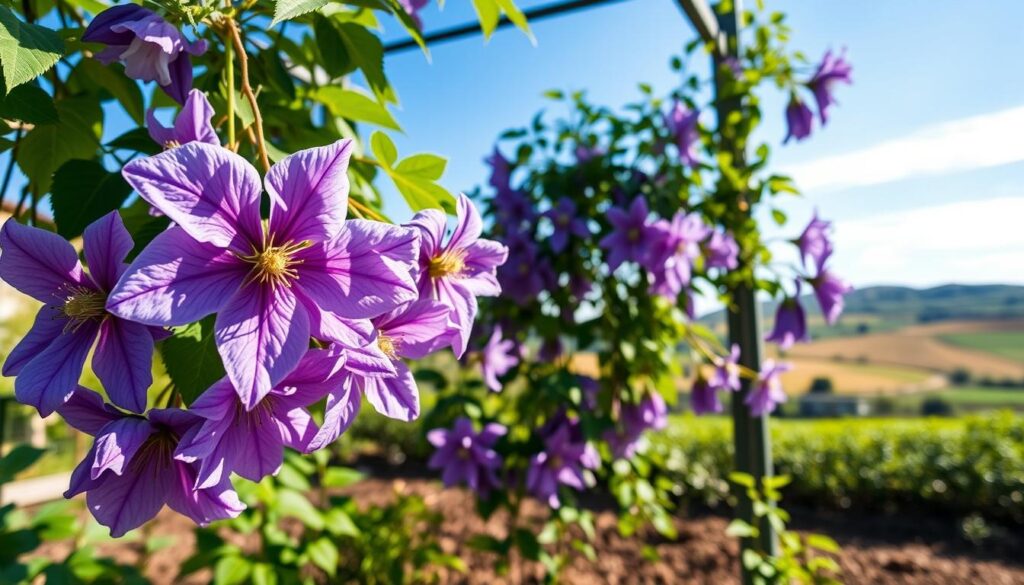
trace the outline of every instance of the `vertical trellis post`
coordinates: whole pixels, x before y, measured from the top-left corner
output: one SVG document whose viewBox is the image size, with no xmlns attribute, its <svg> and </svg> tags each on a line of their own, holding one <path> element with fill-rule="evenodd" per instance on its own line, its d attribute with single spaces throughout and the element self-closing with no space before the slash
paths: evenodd
<svg viewBox="0 0 1024 585">
<path fill-rule="evenodd" d="M 721 99 L 722 80 L 721 59 L 739 54 L 739 33 L 741 13 L 740 0 L 731 0 L 729 10 L 720 11 L 716 17 L 705 0 L 677 0 L 703 40 L 713 46 L 712 65 L 715 77 L 716 112 L 720 129 L 724 126 L 729 115 L 738 109 L 737 98 Z M 741 391 L 733 396 L 732 411 L 734 434 L 734 464 L 736 470 L 751 475 L 759 481 L 773 474 L 770 439 L 767 416 L 753 417 L 744 401 L 755 381 L 743 379 Z M 728 314 L 728 328 L 730 341 L 739 345 L 741 352 L 740 364 L 752 370 L 759 371 L 763 352 L 760 306 L 756 299 L 755 291 L 748 286 L 742 284 L 731 291 L 734 307 Z M 736 491 L 739 506 L 737 512 L 739 518 L 759 528 L 759 539 L 743 539 L 742 551 L 755 547 L 771 555 L 777 555 L 777 536 L 768 521 L 758 522 L 754 515 L 751 501 L 747 498 L 744 488 Z M 746 163 L 746 154 L 742 146 L 733 142 L 728 134 L 722 134 L 722 148 L 732 153 L 734 166 L 741 169 Z M 743 583 L 752 583 L 753 575 L 742 567 Z"/>
</svg>

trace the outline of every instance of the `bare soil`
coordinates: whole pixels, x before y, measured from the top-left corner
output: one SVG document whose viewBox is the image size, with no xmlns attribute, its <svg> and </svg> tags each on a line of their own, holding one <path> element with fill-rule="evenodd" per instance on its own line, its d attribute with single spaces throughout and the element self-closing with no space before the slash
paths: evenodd
<svg viewBox="0 0 1024 585">
<path fill-rule="evenodd" d="M 798 530 L 830 534 L 843 548 L 838 558 L 844 582 L 855 584 L 935 584 L 1008 585 L 1024 583 L 1024 533 L 1005 530 L 979 548 L 962 539 L 957 520 L 907 515 L 859 515 L 855 512 L 836 513 L 795 510 L 794 525 Z M 729 518 L 708 511 L 679 515 L 679 539 L 669 542 L 652 532 L 626 539 L 619 536 L 613 511 L 595 511 L 597 535 L 593 543 L 598 556 L 593 564 L 579 554 L 564 573 L 564 582 L 572 584 L 599 584 L 738 583 L 738 542 L 724 534 Z M 494 557 L 471 550 L 465 543 L 471 535 L 486 532 L 500 538 L 506 534 L 505 520 L 498 515 L 485 524 L 475 516 L 470 495 L 461 490 L 442 490 L 435 481 L 418 479 L 368 479 L 345 491 L 364 503 L 385 503 L 398 491 L 421 494 L 431 508 L 442 513 L 443 523 L 438 538 L 445 551 L 459 555 L 469 567 L 467 573 L 441 572 L 439 582 L 466 584 L 539 583 L 542 573 L 539 565 L 513 559 L 511 573 L 497 576 L 493 568 Z M 211 576 L 208 570 L 179 581 L 176 567 L 193 552 L 195 544 L 190 521 L 165 509 L 150 528 L 152 535 L 174 535 L 177 543 L 152 555 L 144 571 L 156 583 L 206 583 Z M 113 542 L 100 545 L 99 552 L 129 563 L 139 562 L 141 542 Z M 68 543 L 49 546 L 45 553 L 60 559 L 72 546 Z M 539 520 L 543 512 L 539 504 L 528 507 L 527 517 Z M 658 553 L 658 561 L 647 560 L 642 552 L 646 545 Z"/>
</svg>

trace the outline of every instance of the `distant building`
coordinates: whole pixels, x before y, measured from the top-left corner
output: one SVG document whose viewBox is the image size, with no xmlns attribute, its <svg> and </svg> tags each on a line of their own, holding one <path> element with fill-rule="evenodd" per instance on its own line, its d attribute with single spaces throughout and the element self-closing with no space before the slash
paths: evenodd
<svg viewBox="0 0 1024 585">
<path fill-rule="evenodd" d="M 870 405 L 867 399 L 861 396 L 809 393 L 801 396 L 798 401 L 799 411 L 799 416 L 812 418 L 817 417 L 861 417 L 870 415 Z"/>
</svg>

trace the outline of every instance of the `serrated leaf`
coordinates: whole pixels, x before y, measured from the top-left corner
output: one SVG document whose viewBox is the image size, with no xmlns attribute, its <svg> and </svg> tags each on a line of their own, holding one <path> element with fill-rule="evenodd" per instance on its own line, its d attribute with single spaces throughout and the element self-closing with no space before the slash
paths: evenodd
<svg viewBox="0 0 1024 585">
<path fill-rule="evenodd" d="M 349 58 L 354 66 L 359 68 L 377 99 L 382 103 L 397 103 L 397 98 L 384 73 L 383 45 L 379 37 L 357 23 L 338 23 L 336 27 Z"/>
<path fill-rule="evenodd" d="M 364 94 L 354 90 L 333 86 L 319 88 L 311 93 L 311 98 L 325 105 L 333 115 L 357 122 L 365 122 L 386 128 L 401 131 L 400 127 L 387 108 Z"/>
<path fill-rule="evenodd" d="M 318 9 L 328 4 L 329 0 L 278 0 L 275 4 L 274 17 L 270 25 L 272 27 L 286 20 L 289 20 Z"/>
<path fill-rule="evenodd" d="M 120 208 L 133 190 L 119 173 L 111 173 L 95 160 L 68 160 L 54 174 L 51 199 L 58 234 L 68 239 L 78 237 L 89 224 L 110 212 Z"/>
<path fill-rule="evenodd" d="M 36 85 L 24 84 L 13 89 L 7 96 L 0 99 L 0 118 L 18 121 L 36 125 L 50 124 L 58 122 L 59 118 L 52 97 Z"/>
<path fill-rule="evenodd" d="M 315 14 L 313 18 L 313 28 L 316 40 L 316 45 L 321 57 L 320 63 L 328 74 L 333 78 L 337 78 L 351 72 L 355 66 L 339 31 L 331 20 L 321 14 Z"/>
<path fill-rule="evenodd" d="M 36 78 L 51 68 L 64 53 L 64 42 L 55 31 L 45 27 L 20 21 L 12 10 L 4 6 L 0 6 L 0 63 L 2 67 L 5 96 L 15 87 Z"/>
<path fill-rule="evenodd" d="M 448 161 L 442 157 L 432 154 L 422 153 L 409 156 L 401 161 L 395 168 L 396 171 L 406 175 L 422 177 L 429 180 L 436 181 L 440 179 L 444 172 Z"/>
<path fill-rule="evenodd" d="M 186 405 L 190 404 L 211 385 L 226 374 L 214 340 L 214 317 L 210 316 L 198 322 L 176 329 L 171 337 L 161 342 L 160 351 L 167 373 L 180 393 Z"/>
</svg>

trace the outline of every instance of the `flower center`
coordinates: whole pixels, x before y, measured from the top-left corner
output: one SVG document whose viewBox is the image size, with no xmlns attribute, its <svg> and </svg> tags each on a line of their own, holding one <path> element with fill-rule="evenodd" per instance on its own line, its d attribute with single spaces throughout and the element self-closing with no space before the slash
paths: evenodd
<svg viewBox="0 0 1024 585">
<path fill-rule="evenodd" d="M 170 149 L 175 148 L 181 145 L 180 142 L 174 139 L 173 139 L 166 141 L 163 145 L 165 149 Z"/>
<path fill-rule="evenodd" d="M 65 328 L 72 331 L 76 330 L 88 321 L 101 319 L 105 314 L 106 295 L 96 290 L 80 286 L 76 286 L 69 289 L 61 310 L 70 322 Z"/>
<path fill-rule="evenodd" d="M 635 242 L 639 241 L 640 233 L 639 229 L 635 228 L 631 228 L 627 233 L 627 239 L 631 242 Z"/>
<path fill-rule="evenodd" d="M 155 466 L 162 467 L 170 465 L 173 460 L 173 456 L 180 439 L 171 430 L 163 429 L 154 431 L 139 448 L 129 464 L 132 471 L 138 473 L 148 466 Z"/>
<path fill-rule="evenodd" d="M 244 256 L 239 256 L 242 260 L 254 265 L 248 278 L 248 282 L 258 282 L 264 284 L 291 286 L 291 282 L 299 278 L 299 274 L 296 268 L 304 260 L 294 258 L 294 254 L 312 245 L 307 241 L 296 243 L 290 242 L 281 246 L 273 246 L 273 235 L 260 251 L 253 246 L 252 254 Z"/>
<path fill-rule="evenodd" d="M 398 360 L 397 351 L 398 343 L 396 339 L 385 334 L 382 331 L 378 331 L 378 336 L 377 341 L 379 349 L 392 360 Z"/>
<path fill-rule="evenodd" d="M 460 250 L 455 250 L 446 252 L 431 259 L 428 268 L 429 273 L 432 278 L 443 278 L 449 276 L 460 277 L 465 268 L 465 252 Z"/>
</svg>

